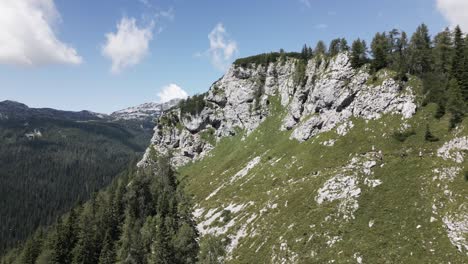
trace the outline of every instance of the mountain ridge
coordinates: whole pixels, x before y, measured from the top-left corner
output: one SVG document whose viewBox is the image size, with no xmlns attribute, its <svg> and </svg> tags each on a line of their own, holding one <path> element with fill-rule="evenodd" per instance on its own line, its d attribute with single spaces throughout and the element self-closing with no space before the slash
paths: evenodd
<svg viewBox="0 0 468 264">
<path fill-rule="evenodd" d="M 352 68 L 346 52 L 331 58 L 315 58 L 305 61 L 295 58 L 257 64 L 233 65 L 223 77 L 212 85 L 208 92 L 192 99 L 192 109 L 176 108 L 166 112 L 158 119 L 149 152 L 153 149 L 158 153 L 171 153 L 173 166 L 177 167 L 190 193 L 194 195 L 195 212 L 202 243 L 218 243 L 224 245 L 226 253 L 223 257 L 228 263 L 250 263 L 257 260 L 276 263 L 303 263 L 336 261 L 340 263 L 357 262 L 381 263 L 393 259 L 398 262 L 427 261 L 431 263 L 443 260 L 463 261 L 468 253 L 468 217 L 465 210 L 466 189 L 456 186 L 463 183 L 462 172 L 466 163 L 462 153 L 468 146 L 465 121 L 449 134 L 445 130 L 449 121 L 447 116 L 439 120 L 434 118 L 434 105 L 422 106 L 421 99 L 422 83 L 417 77 L 409 76 L 407 81 L 396 81 L 396 74 L 387 68 L 371 74 L 368 67 Z M 383 215 L 386 210 L 395 218 L 394 226 L 385 224 Z M 429 128 L 439 137 L 432 143 L 426 139 Z M 398 231 L 398 223 L 412 223 L 404 228 L 405 236 Z M 408 242 L 406 236 L 411 236 L 416 245 L 403 248 Z M 380 241 L 374 234 L 392 232 Z M 378 245 L 388 245 L 391 253 L 382 251 Z M 146 167 L 146 158 L 139 162 L 140 167 Z M 372 200 L 380 201 L 384 206 L 375 205 Z M 398 193 L 405 190 L 405 201 Z"/>
</svg>

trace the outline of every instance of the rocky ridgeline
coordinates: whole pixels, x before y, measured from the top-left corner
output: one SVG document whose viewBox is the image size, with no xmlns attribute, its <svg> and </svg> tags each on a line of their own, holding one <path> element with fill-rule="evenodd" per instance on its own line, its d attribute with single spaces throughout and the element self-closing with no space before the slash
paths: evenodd
<svg viewBox="0 0 468 264">
<path fill-rule="evenodd" d="M 349 57 L 345 52 L 329 60 L 315 58 L 308 61 L 301 70 L 300 60 L 291 58 L 268 64 L 268 66 L 252 64 L 246 67 L 233 65 L 221 79 L 214 83 L 204 97 L 206 106 L 196 115 L 183 113 L 177 108 L 163 114 L 160 118 L 153 137 L 152 143 L 158 152 L 165 153 L 172 151 L 174 166 L 181 166 L 191 161 L 205 156 L 213 147 L 214 142 L 223 137 L 234 135 L 241 129 L 249 133 L 258 127 L 270 114 L 269 105 L 272 96 L 278 96 L 283 107 L 288 110 L 282 123 L 281 130 L 292 130 L 291 139 L 304 141 L 322 132 L 328 131 L 342 124 L 349 124 L 352 128 L 352 123 L 348 120 L 352 117 L 375 119 L 386 113 L 401 114 L 403 118 L 410 118 L 416 111 L 412 89 L 397 82 L 383 72 L 378 77 L 380 83 L 368 84 L 371 77 L 365 69 L 356 70 L 351 67 Z M 139 164 L 144 165 L 145 157 Z"/>
</svg>

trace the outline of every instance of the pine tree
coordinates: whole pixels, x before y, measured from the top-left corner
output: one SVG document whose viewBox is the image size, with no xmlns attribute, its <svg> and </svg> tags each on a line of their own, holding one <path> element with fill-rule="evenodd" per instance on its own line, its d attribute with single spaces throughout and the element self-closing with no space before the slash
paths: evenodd
<svg viewBox="0 0 468 264">
<path fill-rule="evenodd" d="M 351 60 L 351 64 L 353 68 L 359 68 L 363 65 L 368 62 L 367 53 L 367 49 L 366 42 L 363 40 L 357 39 L 352 43 L 350 59 Z"/>
<path fill-rule="evenodd" d="M 349 46 L 347 40 L 345 38 L 341 38 L 340 41 L 340 51 L 349 51 Z"/>
<path fill-rule="evenodd" d="M 377 33 L 373 39 L 371 45 L 371 52 L 373 56 L 372 64 L 373 70 L 377 71 L 388 66 L 389 63 L 390 53 L 391 48 L 389 38 L 388 40 L 387 36 L 385 32 L 383 33 Z"/>
<path fill-rule="evenodd" d="M 55 226 L 54 235 L 52 245 L 51 260 L 56 264 L 66 264 L 71 263 L 72 257 L 70 249 L 67 246 L 68 244 L 66 232 L 64 225 L 61 218 L 59 218 Z"/>
<path fill-rule="evenodd" d="M 151 263 L 166 264 L 170 264 L 174 263 L 174 257 L 172 248 L 170 246 L 168 231 L 166 226 L 164 220 L 158 216 L 155 216 L 153 225 L 156 226 L 154 238 L 150 248 L 151 255 L 149 257 L 148 262 Z"/>
<path fill-rule="evenodd" d="M 454 52 L 453 56 L 452 73 L 452 77 L 453 77 L 457 80 L 459 85 L 462 85 L 461 81 L 462 82 L 464 67 L 465 47 L 463 38 L 463 34 L 460 27 L 458 26 L 457 26 L 454 31 Z"/>
<path fill-rule="evenodd" d="M 341 39 L 334 39 L 330 42 L 328 54 L 331 56 L 335 56 L 336 55 L 341 51 L 340 47 Z"/>
<path fill-rule="evenodd" d="M 397 72 L 397 79 L 405 81 L 407 80 L 406 74 L 408 73 L 408 40 L 406 32 L 402 31 L 399 38 L 396 43 L 396 49 L 394 53 L 393 69 Z"/>
<path fill-rule="evenodd" d="M 468 36 L 466 36 L 465 39 L 465 48 L 464 59 L 464 63 L 463 67 L 464 67 L 463 73 L 461 77 L 461 86 L 462 92 L 464 96 L 465 102 L 468 102 Z"/>
<path fill-rule="evenodd" d="M 431 40 L 427 26 L 424 23 L 417 28 L 415 33 L 412 35 L 409 47 L 410 71 L 414 74 L 420 76 L 431 71 L 432 58 L 431 49 Z"/>
<path fill-rule="evenodd" d="M 317 44 L 314 50 L 314 53 L 318 55 L 325 55 L 326 53 L 326 49 L 327 49 L 325 44 L 324 42 L 320 40 Z"/>
<path fill-rule="evenodd" d="M 35 235 L 26 242 L 22 251 L 22 253 L 20 257 L 20 263 L 25 264 L 35 264 L 37 259 L 41 252 L 41 248 L 43 243 L 43 235 L 42 230 L 39 230 Z"/>
<path fill-rule="evenodd" d="M 447 108 L 447 109 L 452 115 L 450 122 L 450 127 L 453 128 L 459 123 L 461 122 L 464 116 L 465 110 L 465 104 L 462 97 L 462 93 L 459 86 L 458 81 L 454 78 L 453 77 L 449 83 L 448 91 Z"/>
<path fill-rule="evenodd" d="M 99 260 L 99 264 L 114 264 L 116 256 L 115 255 L 114 241 L 112 240 L 112 236 L 111 234 L 107 234 L 104 240 L 103 247 L 100 253 Z"/>
<path fill-rule="evenodd" d="M 434 48 L 433 52 L 434 60 L 434 71 L 443 73 L 447 74 L 451 72 L 452 62 L 452 43 L 451 32 L 447 27 L 444 31 L 436 35 L 434 39 Z"/>
<path fill-rule="evenodd" d="M 303 60 L 308 60 L 312 55 L 312 53 L 309 53 L 310 49 L 305 43 L 301 51 L 301 56 Z"/>
<path fill-rule="evenodd" d="M 224 258 L 226 254 L 225 248 L 225 244 L 221 238 L 222 237 L 218 237 L 211 235 L 206 235 L 200 245 L 199 263 L 204 264 L 220 264 L 224 263 Z"/>
<path fill-rule="evenodd" d="M 78 239 L 75 247 L 73 250 L 73 263 L 97 263 L 99 255 L 99 250 L 96 239 L 98 231 L 95 223 L 94 218 L 95 214 L 93 214 L 94 209 L 92 204 L 87 204 L 84 208 L 81 214 L 79 224 Z"/>
</svg>

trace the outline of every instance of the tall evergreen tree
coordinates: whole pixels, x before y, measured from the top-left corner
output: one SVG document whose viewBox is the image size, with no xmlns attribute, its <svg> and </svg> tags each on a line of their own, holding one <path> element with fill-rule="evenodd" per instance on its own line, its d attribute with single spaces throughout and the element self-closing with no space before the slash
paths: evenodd
<svg viewBox="0 0 468 264">
<path fill-rule="evenodd" d="M 340 41 L 340 51 L 349 51 L 349 46 L 347 40 L 345 38 L 341 38 Z"/>
<path fill-rule="evenodd" d="M 93 220 L 93 210 L 92 205 L 86 205 L 82 212 L 79 223 L 78 239 L 75 246 L 73 250 L 73 263 L 81 263 L 89 263 L 89 264 L 98 262 L 99 252 L 100 250 L 97 243 L 96 238 L 97 230 L 95 222 Z"/>
<path fill-rule="evenodd" d="M 365 41 L 358 38 L 357 40 L 356 40 L 352 43 L 351 52 L 350 58 L 352 67 L 355 68 L 359 68 L 366 63 L 367 63 L 368 59 L 367 54 L 367 48 L 366 43 Z"/>
<path fill-rule="evenodd" d="M 463 76 L 464 66 L 465 48 L 462 30 L 458 25 L 454 30 L 453 36 L 454 52 L 453 57 L 452 72 L 452 76 L 457 80 L 459 85 L 461 85 L 462 78 Z"/>
<path fill-rule="evenodd" d="M 112 235 L 108 233 L 105 238 L 104 240 L 103 247 L 100 253 L 99 260 L 99 264 L 114 264 L 116 260 L 116 256 L 115 251 L 114 242 L 112 238 Z"/>
<path fill-rule="evenodd" d="M 328 54 L 331 56 L 334 56 L 338 54 L 341 50 L 340 46 L 341 40 L 342 39 L 334 39 L 330 42 Z"/>
<path fill-rule="evenodd" d="M 453 52 L 452 51 L 452 39 L 450 30 L 447 28 L 442 32 L 441 32 L 435 36 L 434 41 L 434 48 L 433 52 L 434 62 L 434 71 L 443 73 L 447 74 L 451 72 Z"/>
<path fill-rule="evenodd" d="M 432 61 L 431 46 L 431 40 L 427 26 L 425 24 L 421 24 L 416 30 L 414 34 L 412 35 L 409 47 L 410 71 L 412 73 L 420 76 L 426 73 L 430 72 L 431 68 Z"/>
<path fill-rule="evenodd" d="M 383 33 L 376 33 L 376 34 L 373 39 L 371 45 L 371 52 L 373 56 L 372 64 L 373 70 L 377 71 L 388 66 L 389 62 L 391 46 L 388 38 L 385 32 Z"/>
<path fill-rule="evenodd" d="M 464 58 L 463 73 L 461 77 L 461 86 L 462 92 L 464 96 L 465 101 L 468 102 L 468 36 L 465 36 L 465 49 Z"/>
<path fill-rule="evenodd" d="M 307 60 L 313 55 L 311 51 L 311 48 L 306 45 L 308 44 L 304 44 L 304 45 L 301 51 L 301 55 L 302 59 Z"/>
<path fill-rule="evenodd" d="M 408 61 L 407 63 L 408 57 L 408 47 L 409 45 L 407 36 L 406 32 L 402 31 L 399 38 L 396 43 L 396 50 L 393 57 L 394 58 L 393 63 L 393 68 L 397 73 L 397 78 L 401 80 L 405 80 L 407 79 L 406 75 L 408 72 Z"/>
<path fill-rule="evenodd" d="M 326 49 L 327 49 L 325 44 L 321 39 L 317 44 L 314 50 L 314 53 L 318 55 L 325 55 L 326 53 Z"/>
<path fill-rule="evenodd" d="M 461 122 L 464 116 L 465 110 L 465 103 L 464 103 L 461 90 L 457 80 L 454 78 L 452 78 L 449 83 L 448 92 L 447 106 L 447 110 L 451 113 L 452 116 L 450 122 L 451 128 L 454 128 L 457 124 Z"/>
</svg>

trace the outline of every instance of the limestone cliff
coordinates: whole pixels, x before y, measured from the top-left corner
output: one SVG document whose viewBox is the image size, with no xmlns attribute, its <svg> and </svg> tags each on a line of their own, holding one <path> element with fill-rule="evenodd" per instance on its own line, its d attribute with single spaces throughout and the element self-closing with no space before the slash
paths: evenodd
<svg viewBox="0 0 468 264">
<path fill-rule="evenodd" d="M 167 112 L 161 117 L 155 131 L 152 142 L 157 151 L 164 153 L 171 151 L 174 165 L 179 166 L 204 156 L 213 148 L 213 141 L 206 140 L 206 136 L 213 136 L 215 142 L 223 137 L 234 135 L 239 130 L 244 130 L 249 133 L 256 129 L 269 114 L 268 106 L 272 97 L 277 96 L 287 112 L 281 130 L 294 130 L 290 138 L 304 141 L 322 132 L 328 131 L 339 125 L 343 134 L 353 123 L 349 121 L 352 116 L 367 119 L 376 119 L 386 113 L 400 114 L 404 118 L 410 118 L 416 111 L 415 98 L 411 87 L 404 83 L 398 83 L 384 72 L 372 77 L 381 83 L 373 84 L 369 81 L 371 77 L 365 68 L 358 70 L 351 68 L 348 54 L 342 53 L 331 59 L 314 58 L 308 61 L 304 71 L 298 69 L 301 60 L 290 58 L 265 65 L 252 64 L 245 67 L 233 65 L 222 78 L 214 83 L 204 97 L 207 104 L 197 115 L 183 113 L 177 108 Z M 139 164 L 144 165 L 145 158 Z"/>
</svg>

